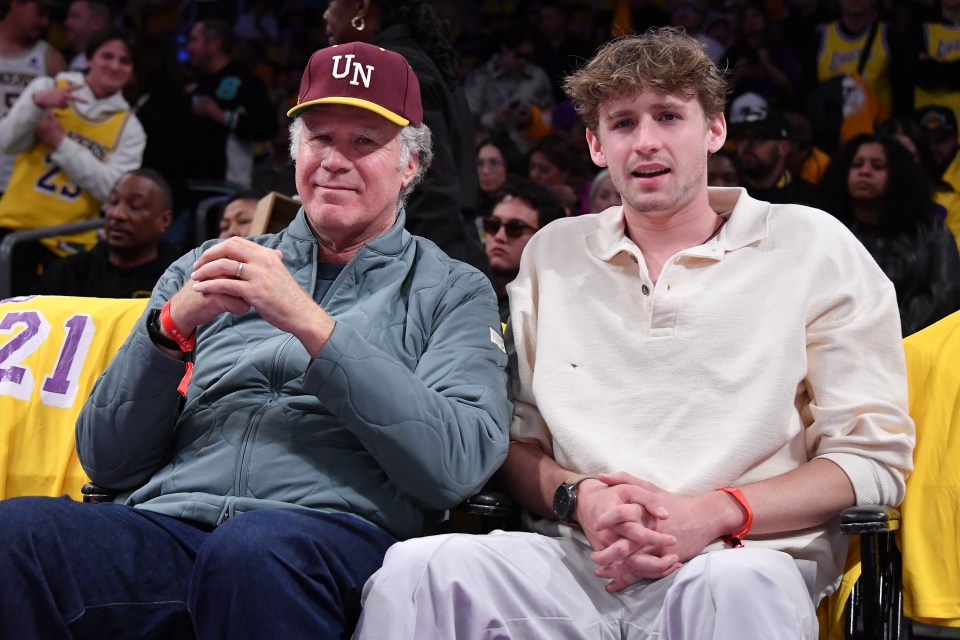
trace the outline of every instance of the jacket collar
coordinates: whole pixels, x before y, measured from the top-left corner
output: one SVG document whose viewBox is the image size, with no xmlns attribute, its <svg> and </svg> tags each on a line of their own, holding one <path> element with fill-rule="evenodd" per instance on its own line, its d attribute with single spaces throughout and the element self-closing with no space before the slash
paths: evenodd
<svg viewBox="0 0 960 640">
<path fill-rule="evenodd" d="M 396 256 L 402 253 L 411 240 L 411 235 L 405 229 L 405 209 L 401 208 L 392 227 L 385 233 L 369 241 L 361 247 L 354 259 L 362 254 L 365 256 L 370 253 L 388 256 Z M 287 234 L 295 240 L 316 243 L 316 239 L 312 232 L 306 219 L 305 211 L 302 206 L 297 215 L 287 228 Z"/>
<path fill-rule="evenodd" d="M 684 250 L 683 254 L 720 260 L 728 253 L 752 244 L 766 237 L 769 231 L 770 203 L 752 199 L 742 187 L 729 188 L 708 188 L 708 198 L 711 208 L 720 215 L 728 215 L 727 221 L 714 241 Z M 639 254 L 639 250 L 635 243 L 625 235 L 625 226 L 622 207 L 613 207 L 597 215 L 597 227 L 585 236 L 588 250 L 600 260 L 609 261 L 623 251 L 633 254 Z"/>
</svg>

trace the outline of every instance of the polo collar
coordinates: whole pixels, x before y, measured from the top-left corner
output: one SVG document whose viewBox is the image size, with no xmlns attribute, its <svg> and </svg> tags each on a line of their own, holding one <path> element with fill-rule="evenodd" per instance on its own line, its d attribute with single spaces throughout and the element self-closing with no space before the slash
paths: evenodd
<svg viewBox="0 0 960 640">
<path fill-rule="evenodd" d="M 721 260 L 725 254 L 756 243 L 768 235 L 769 227 L 770 204 L 750 197 L 743 187 L 710 187 L 708 191 L 708 200 L 712 209 L 720 215 L 728 215 L 728 219 L 714 240 L 682 252 L 688 255 Z M 588 249 L 598 259 L 608 262 L 623 251 L 639 256 L 639 250 L 635 243 L 625 235 L 625 225 L 622 207 L 612 207 L 597 215 L 597 227 L 585 236 Z"/>
</svg>

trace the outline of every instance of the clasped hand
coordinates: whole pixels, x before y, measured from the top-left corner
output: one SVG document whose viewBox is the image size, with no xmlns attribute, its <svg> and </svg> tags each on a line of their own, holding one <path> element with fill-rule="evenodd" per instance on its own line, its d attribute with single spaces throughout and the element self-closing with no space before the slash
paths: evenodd
<svg viewBox="0 0 960 640">
<path fill-rule="evenodd" d="M 690 497 L 671 493 L 655 485 L 624 472 L 613 474 L 601 474 L 596 481 L 588 480 L 581 483 L 578 493 L 577 518 L 594 551 L 590 558 L 597 564 L 596 575 L 610 580 L 606 587 L 608 592 L 619 591 L 642 579 L 658 579 L 671 574 L 718 537 L 709 524 L 711 518 L 704 519 L 704 496 Z"/>
<path fill-rule="evenodd" d="M 174 322 L 187 333 L 224 312 L 242 314 L 253 308 L 268 322 L 281 330 L 298 335 L 298 331 L 311 324 L 311 318 L 316 319 L 318 314 L 326 315 L 294 279 L 282 262 L 282 253 L 278 250 L 270 249 L 243 238 L 235 237 L 215 245 L 204 251 L 194 264 L 194 271 L 191 278 L 171 300 L 171 315 Z M 237 269 L 242 262 L 242 270 Z"/>
</svg>

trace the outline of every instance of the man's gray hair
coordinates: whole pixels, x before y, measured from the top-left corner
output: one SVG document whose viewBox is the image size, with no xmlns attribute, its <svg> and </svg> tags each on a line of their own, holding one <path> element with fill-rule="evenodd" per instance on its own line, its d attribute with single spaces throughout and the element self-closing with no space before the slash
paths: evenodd
<svg viewBox="0 0 960 640">
<path fill-rule="evenodd" d="M 431 131 L 426 124 L 422 124 L 418 127 L 408 125 L 401 128 L 399 134 L 400 150 L 397 167 L 401 168 L 408 163 L 412 155 L 419 155 L 419 163 L 416 173 L 411 181 L 401 190 L 398 200 L 398 210 L 404 206 L 411 192 L 422 180 L 433 160 L 434 156 Z M 302 134 L 303 124 L 303 117 L 296 117 L 290 125 L 290 156 L 296 164 Z"/>
</svg>

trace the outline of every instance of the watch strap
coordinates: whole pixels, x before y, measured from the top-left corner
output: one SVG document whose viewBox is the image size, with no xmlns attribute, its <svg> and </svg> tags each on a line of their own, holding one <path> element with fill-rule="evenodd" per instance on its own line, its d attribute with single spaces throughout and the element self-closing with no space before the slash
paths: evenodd
<svg viewBox="0 0 960 640">
<path fill-rule="evenodd" d="M 151 309 L 147 316 L 147 331 L 150 338 L 156 345 L 174 351 L 180 351 L 180 345 L 175 341 L 163 334 L 160 327 L 160 309 Z"/>
</svg>

